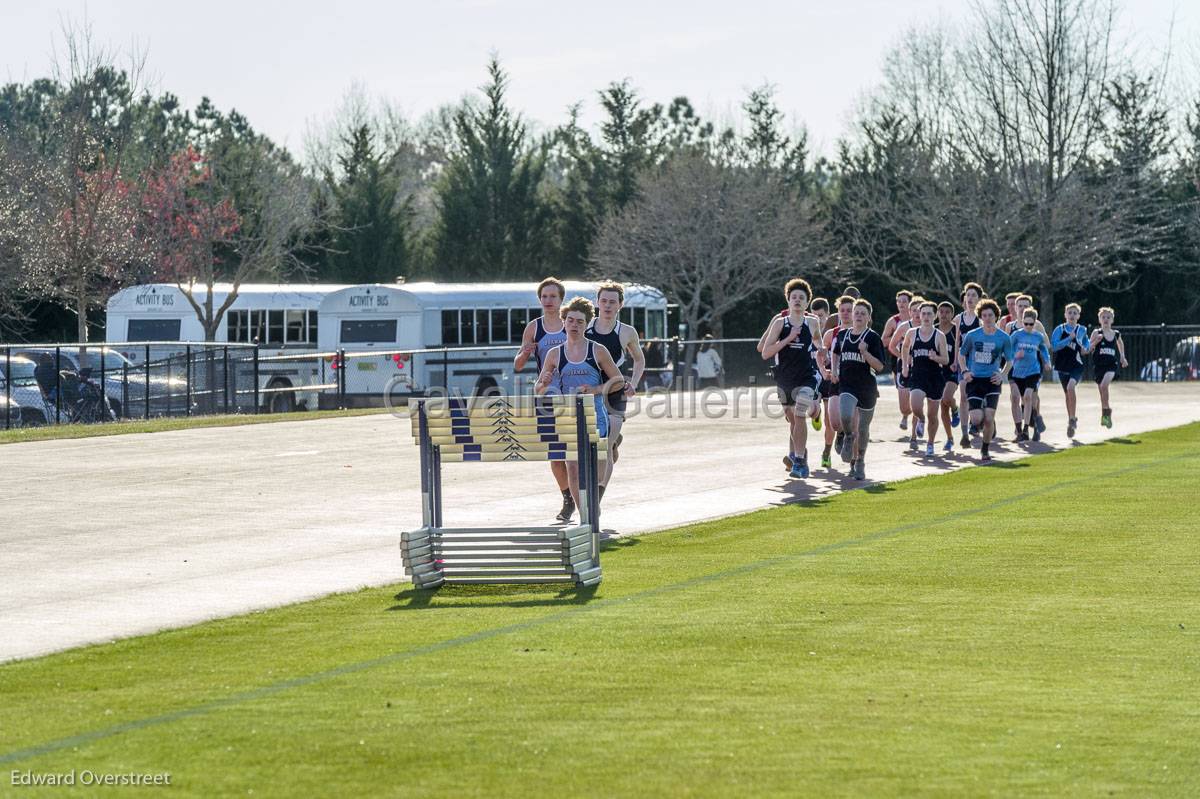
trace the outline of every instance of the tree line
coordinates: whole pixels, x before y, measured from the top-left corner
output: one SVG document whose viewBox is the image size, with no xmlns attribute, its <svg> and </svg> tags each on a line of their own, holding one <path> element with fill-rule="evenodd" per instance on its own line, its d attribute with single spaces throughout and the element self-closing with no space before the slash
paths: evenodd
<svg viewBox="0 0 1200 799">
<path fill-rule="evenodd" d="M 596 91 L 602 121 L 592 130 L 581 124 L 581 104 L 550 130 L 536 129 L 508 100 L 509 77 L 494 56 L 478 92 L 415 121 L 353 90 L 333 118 L 309 133 L 304 162 L 254 129 L 246 117 L 205 99 L 193 109 L 141 85 L 142 66 L 95 47 L 86 29 L 67 30 L 64 54 L 50 77 L 0 87 L 0 330 L 6 338 L 92 337 L 109 293 L 132 282 L 171 281 L 191 292 L 194 311 L 212 338 L 226 309 L 203 303 L 206 285 L 252 281 L 341 282 L 536 280 L 546 275 L 610 277 L 660 286 L 677 304 L 691 334 L 756 335 L 787 277 L 804 275 L 824 294 L 851 280 L 872 296 L 889 296 L 900 286 L 952 300 L 966 281 L 978 281 L 997 295 L 1016 288 L 1032 293 L 1045 314 L 1070 300 L 1115 307 L 1123 323 L 1195 322 L 1200 300 L 1200 92 L 1181 105 L 1167 93 L 1169 68 L 1138 66 L 1114 38 L 1116 7 L 1103 0 L 990 0 L 957 29 L 939 25 L 908 30 L 887 55 L 879 86 L 862 101 L 850 128 L 831 157 L 813 157 L 802 127 L 784 118 L 768 84 L 747 92 L 738 121 L 705 120 L 686 97 L 651 103 L 626 79 Z"/>
</svg>

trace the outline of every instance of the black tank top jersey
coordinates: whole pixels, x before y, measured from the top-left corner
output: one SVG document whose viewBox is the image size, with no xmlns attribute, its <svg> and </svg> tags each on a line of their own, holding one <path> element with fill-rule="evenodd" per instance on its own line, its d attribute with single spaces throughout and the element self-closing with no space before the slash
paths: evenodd
<svg viewBox="0 0 1200 799">
<path fill-rule="evenodd" d="M 911 352 L 911 374 L 919 379 L 940 377 L 942 366 L 932 359 L 938 354 L 936 344 L 938 332 L 936 328 L 932 331 L 928 340 L 922 339 L 920 328 L 916 328 Z"/>
<path fill-rule="evenodd" d="M 774 375 L 777 382 L 798 383 L 815 373 L 817 369 L 813 354 L 814 342 L 809 324 L 805 316 L 798 337 L 776 354 L 774 362 Z M 782 341 L 792 334 L 793 326 L 789 318 L 784 318 L 778 341 Z"/>
<path fill-rule="evenodd" d="M 552 349 L 566 342 L 565 326 L 557 332 L 548 332 L 544 327 L 542 318 L 538 317 L 535 321 L 535 333 L 534 337 L 535 351 L 538 372 L 540 373 L 544 365 L 546 354 Z"/>
<path fill-rule="evenodd" d="M 972 330 L 976 329 L 981 327 L 981 322 L 977 314 L 975 316 L 972 322 L 968 323 L 964 321 L 962 312 L 957 317 L 955 325 L 959 338 L 963 337 Z"/>
<path fill-rule="evenodd" d="M 1111 340 L 1104 339 L 1102 330 L 1100 340 L 1096 343 L 1093 353 L 1093 370 L 1096 375 L 1102 375 L 1108 372 L 1119 372 L 1119 355 L 1117 344 L 1121 337 L 1120 330 L 1113 330 L 1114 335 Z"/>
<path fill-rule="evenodd" d="M 885 349 L 880 335 L 868 328 L 861 334 L 855 334 L 852 328 L 840 330 L 833 343 L 833 351 L 839 356 L 839 379 L 844 391 L 848 389 L 858 397 L 873 396 L 877 389 L 874 371 L 859 351 L 859 344 L 865 340 L 869 354 L 882 362 L 885 355 Z M 861 390 L 861 394 L 854 392 L 854 388 Z"/>
<path fill-rule="evenodd" d="M 597 319 L 593 319 L 585 331 L 586 338 L 604 346 L 609 352 L 615 364 L 620 368 L 624 362 L 624 349 L 621 344 L 620 336 L 622 323 L 618 320 L 611 331 L 607 333 L 600 333 L 595 327 Z"/>
<path fill-rule="evenodd" d="M 951 325 L 950 331 L 943 331 L 938 327 L 935 326 L 935 330 L 942 332 L 946 339 L 947 345 L 947 353 L 949 360 L 947 364 L 942 367 L 944 373 L 950 374 L 954 371 L 953 366 L 956 362 L 958 351 L 958 334 L 956 325 Z"/>
</svg>

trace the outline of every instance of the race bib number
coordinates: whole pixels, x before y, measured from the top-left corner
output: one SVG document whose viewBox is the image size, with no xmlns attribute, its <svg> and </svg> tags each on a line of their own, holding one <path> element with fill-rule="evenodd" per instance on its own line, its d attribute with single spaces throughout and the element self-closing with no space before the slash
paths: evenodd
<svg viewBox="0 0 1200 799">
<path fill-rule="evenodd" d="M 992 364 L 992 352 L 981 349 L 974 352 L 974 362 L 981 364 Z"/>
</svg>

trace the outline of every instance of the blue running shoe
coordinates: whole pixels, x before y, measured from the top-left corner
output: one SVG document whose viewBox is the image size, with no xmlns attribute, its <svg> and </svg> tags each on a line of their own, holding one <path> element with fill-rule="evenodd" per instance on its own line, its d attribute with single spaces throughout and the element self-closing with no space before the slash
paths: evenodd
<svg viewBox="0 0 1200 799">
<path fill-rule="evenodd" d="M 956 406 L 952 407 L 951 420 L 951 428 L 957 428 L 960 423 L 960 419 L 959 408 Z"/>
<path fill-rule="evenodd" d="M 947 439 L 945 443 L 942 448 L 943 452 L 949 452 L 953 451 L 954 445 L 953 439 Z"/>
<path fill-rule="evenodd" d="M 803 471 L 802 463 L 798 460 L 795 460 L 788 475 L 793 478 L 800 478 L 806 476 Z"/>
<path fill-rule="evenodd" d="M 808 478 L 810 473 L 806 456 L 799 461 L 800 470 L 799 468 L 800 474 L 798 475 L 802 478 Z"/>
</svg>

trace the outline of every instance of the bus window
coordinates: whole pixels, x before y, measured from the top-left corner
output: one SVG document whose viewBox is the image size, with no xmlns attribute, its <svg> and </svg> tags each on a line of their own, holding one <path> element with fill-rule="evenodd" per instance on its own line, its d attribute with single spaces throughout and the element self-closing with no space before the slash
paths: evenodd
<svg viewBox="0 0 1200 799">
<path fill-rule="evenodd" d="M 284 312 L 281 310 L 269 310 L 268 314 L 267 335 L 265 343 L 269 345 L 274 344 L 283 344 L 285 327 L 284 324 Z"/>
<path fill-rule="evenodd" d="M 181 320 L 175 319 L 130 319 L 128 323 L 127 336 L 127 341 L 178 341 L 180 337 Z"/>
<path fill-rule="evenodd" d="M 646 338 L 665 338 L 666 334 L 666 310 L 649 310 L 647 314 L 647 324 L 645 328 L 639 332 Z"/>
<path fill-rule="evenodd" d="M 515 342 L 520 342 L 529 320 L 529 313 L 527 309 L 510 309 L 509 314 L 509 340 Z"/>
<path fill-rule="evenodd" d="M 459 312 L 456 310 L 443 310 L 441 315 L 442 317 L 442 342 L 443 346 L 451 346 L 459 344 Z"/>
<path fill-rule="evenodd" d="M 250 342 L 250 336 L 248 315 L 248 311 L 231 310 L 226 313 L 227 325 L 227 340 L 230 342 Z"/>
<path fill-rule="evenodd" d="M 302 310 L 287 310 L 285 313 L 285 343 L 290 344 L 301 344 L 306 343 L 307 336 L 305 331 L 306 311 Z"/>
<path fill-rule="evenodd" d="M 308 334 L 307 343 L 315 347 L 318 342 L 318 312 L 310 309 L 307 313 L 308 317 L 307 334 Z"/>
<path fill-rule="evenodd" d="M 481 344 L 486 344 L 490 343 L 489 317 L 489 311 L 485 309 L 477 309 L 474 313 L 476 336 L 476 343 Z"/>
<path fill-rule="evenodd" d="M 388 343 L 395 343 L 397 335 L 397 320 L 393 319 L 382 320 L 378 319 L 369 320 L 341 320 L 340 339 L 341 344 Z"/>
<path fill-rule="evenodd" d="M 507 310 L 493 310 L 490 312 L 491 320 L 491 329 L 490 338 L 493 343 L 506 343 L 511 340 L 508 334 L 507 325 Z"/>
<path fill-rule="evenodd" d="M 264 342 L 265 338 L 266 312 L 259 310 L 251 310 L 249 314 L 250 323 L 249 328 L 249 341 L 256 344 Z"/>
<path fill-rule="evenodd" d="M 474 311 L 465 309 L 460 312 L 459 339 L 459 343 L 464 345 L 475 344 Z"/>
</svg>

